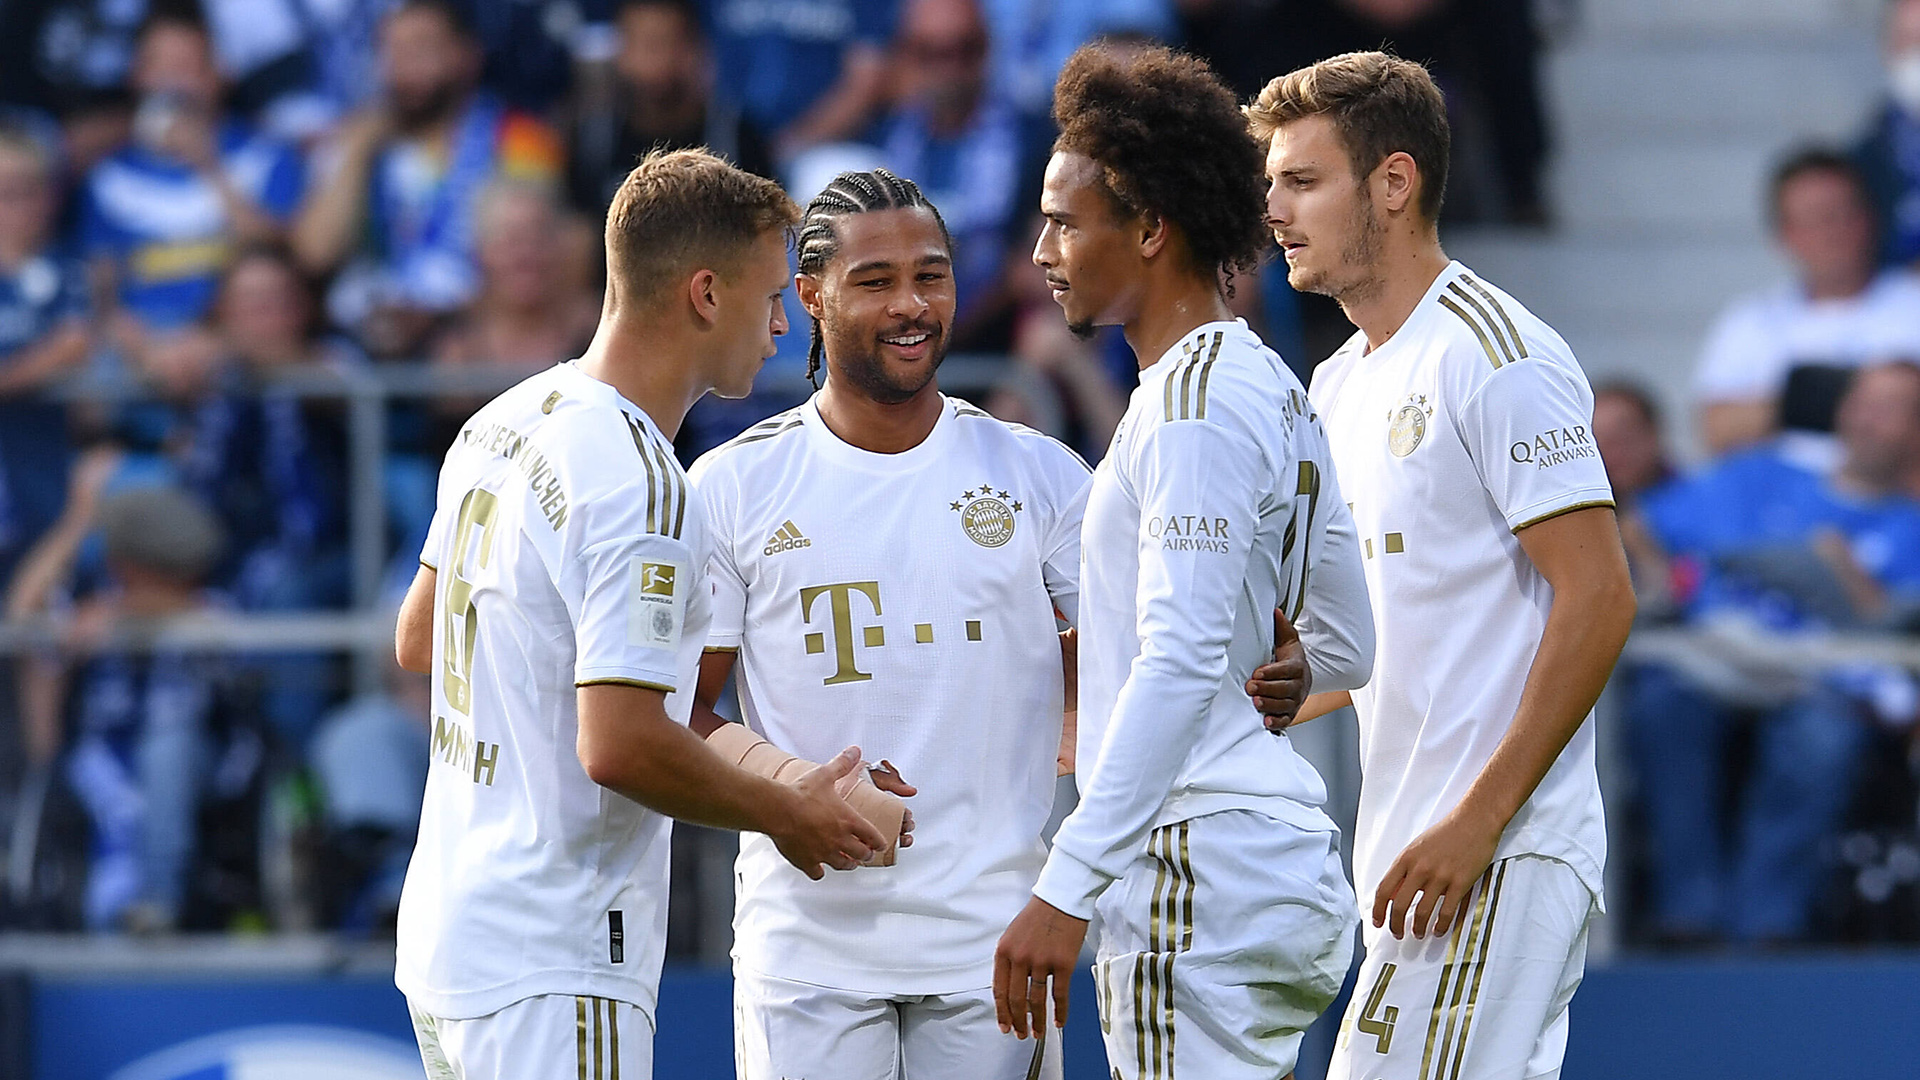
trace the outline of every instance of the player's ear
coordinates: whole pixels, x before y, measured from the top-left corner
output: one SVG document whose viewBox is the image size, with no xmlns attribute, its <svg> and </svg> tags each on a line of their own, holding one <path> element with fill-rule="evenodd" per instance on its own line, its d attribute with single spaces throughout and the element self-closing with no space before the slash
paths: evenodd
<svg viewBox="0 0 1920 1080">
<path fill-rule="evenodd" d="M 1150 211 L 1141 214 L 1137 220 L 1141 257 L 1146 258 L 1153 258 L 1165 248 L 1168 242 L 1168 221 L 1159 214 Z"/>
<path fill-rule="evenodd" d="M 816 320 L 823 318 L 824 308 L 821 279 L 810 274 L 800 273 L 795 275 L 794 282 L 796 294 L 807 313 Z"/>
<path fill-rule="evenodd" d="M 687 295 L 696 316 L 704 323 L 710 325 L 718 321 L 717 274 L 712 269 L 702 268 L 690 275 L 686 282 Z"/>
<path fill-rule="evenodd" d="M 1374 179 L 1388 213 L 1397 214 L 1409 208 L 1415 201 L 1419 179 L 1418 168 L 1413 158 L 1405 152 L 1393 152 L 1375 170 Z"/>
</svg>

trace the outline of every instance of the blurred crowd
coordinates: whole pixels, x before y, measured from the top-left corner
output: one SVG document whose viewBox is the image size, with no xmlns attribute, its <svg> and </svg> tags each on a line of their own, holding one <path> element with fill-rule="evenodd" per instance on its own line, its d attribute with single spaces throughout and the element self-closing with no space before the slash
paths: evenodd
<svg viewBox="0 0 1920 1080">
<path fill-rule="evenodd" d="M 58 929 L 385 928 L 417 819 L 428 753 L 424 681 L 394 669 L 353 681 L 340 654 L 128 645 L 126 629 L 176 616 L 364 611 L 379 590 L 352 557 L 355 506 L 380 505 L 385 580 L 405 582 L 426 529 L 438 460 L 466 416 L 496 388 L 577 352 L 592 334 L 601 295 L 600 229 L 610 193 L 647 149 L 704 145 L 784 184 L 803 202 L 839 170 L 883 165 L 920 182 L 952 226 L 960 300 L 953 349 L 977 361 L 962 391 L 1005 418 L 1044 422 L 1092 458 L 1102 453 L 1134 382 L 1133 357 L 1116 335 L 1069 335 L 1029 259 L 1054 73 L 1084 41 L 1173 41 L 1205 56 L 1244 97 L 1274 75 L 1336 52 L 1387 45 L 1431 64 L 1455 111 L 1456 159 L 1446 222 L 1551 227 L 1541 173 L 1550 145 L 1538 85 L 1538 0 L 11 0 L 0 4 L 0 577 L 6 626 L 39 628 L 0 655 L 0 823 L 10 855 L 0 925 Z M 1888 6 L 1885 98 L 1866 109 L 1858 145 L 1794 150 L 1776 170 L 1763 210 L 1795 276 L 1730 307 L 1703 343 L 1692 416 L 1704 453 L 1684 471 L 1669 451 L 1653 393 L 1621 383 L 1598 390 L 1593 433 L 1610 468 L 1647 621 L 1686 629 L 1723 646 L 1628 661 L 1615 685 L 1634 788 L 1620 855 L 1632 866 L 1634 935 L 1677 944 L 1920 937 L 1920 859 L 1912 751 L 1920 685 L 1892 663 L 1784 666 L 1756 659 L 1755 637 L 1920 631 L 1920 58 L 1920 0 Z M 1352 331 L 1334 308 L 1265 271 L 1235 289 L 1234 306 L 1304 373 Z M 791 335 L 746 402 L 704 401 L 680 435 L 686 459 L 804 396 L 805 334 Z M 358 421 L 344 394 L 313 389 L 424 371 L 428 390 L 380 399 L 378 492 L 352 466 Z"/>
<path fill-rule="evenodd" d="M 1822 654 L 1816 644 L 1838 638 L 1913 642 L 1920 626 L 1920 0 L 1893 0 L 1883 23 L 1884 97 L 1873 104 L 1855 145 L 1790 149 L 1766 186 L 1765 219 L 1793 271 L 1790 278 L 1731 303 L 1710 328 L 1692 378 L 1693 421 L 1703 453 L 1690 469 L 1677 469 L 1662 440 L 1660 415 L 1647 389 L 1618 383 L 1598 389 L 1593 430 L 1620 503 L 1622 525 L 1645 621 L 1692 631 L 1687 648 L 1628 654 L 1614 684 L 1632 785 L 1625 849 L 1637 902 L 1630 930 L 1642 941 L 1673 947 L 1767 946 L 1806 941 L 1920 940 L 1920 788 L 1920 687 L 1911 671 L 1867 647 Z"/>
</svg>

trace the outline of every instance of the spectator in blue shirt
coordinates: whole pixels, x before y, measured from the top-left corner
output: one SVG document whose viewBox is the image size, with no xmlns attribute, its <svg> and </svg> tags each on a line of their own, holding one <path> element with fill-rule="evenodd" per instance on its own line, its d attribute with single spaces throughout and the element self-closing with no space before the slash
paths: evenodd
<svg viewBox="0 0 1920 1080">
<path fill-rule="evenodd" d="M 897 0 L 718 0 L 712 7 L 714 46 L 719 70 L 735 83 L 746 117 L 772 138 L 776 158 L 783 163 L 810 146 L 850 139 L 862 131 L 882 104 L 887 67 L 884 51 L 894 32 Z"/>
<path fill-rule="evenodd" d="M 328 300 L 328 313 L 379 358 L 418 359 L 436 321 L 470 302 L 480 283 L 475 257 L 475 207 L 482 188 L 498 176 L 557 184 L 562 156 L 556 136 L 534 117 L 511 110 L 478 88 L 482 59 L 478 41 L 459 9 L 444 0 L 404 0 L 386 18 L 381 27 L 381 97 L 344 124 L 333 152 L 334 167 L 303 208 L 293 235 L 294 250 L 306 271 L 318 277 L 339 272 Z"/>
<path fill-rule="evenodd" d="M 55 208 L 52 158 L 48 149 L 22 128 L 0 126 L 0 583 L 7 580 L 20 555 L 59 514 L 68 464 L 64 408 L 41 397 L 42 390 L 85 358 L 89 340 L 83 321 L 85 298 L 83 277 L 75 265 L 57 256 L 48 246 Z"/>
<path fill-rule="evenodd" d="M 1762 942 L 1801 939 L 1813 928 L 1815 899 L 1825 876 L 1819 846 L 1842 822 L 1871 733 L 1873 672 L 1814 672 L 1791 700 L 1773 700 L 1759 710 L 1752 769 L 1743 786 L 1728 844 L 1720 810 L 1728 739 L 1740 721 L 1740 706 L 1672 668 L 1649 664 L 1632 677 L 1626 712 L 1653 851 L 1652 909 L 1658 932 L 1677 941 L 1720 937 Z M 1863 370 L 1841 403 L 1836 425 L 1845 458 L 1828 476 L 1804 468 L 1772 446 L 1735 455 L 1699 475 L 1646 494 L 1640 517 L 1670 564 L 1666 573 L 1683 619 L 1696 624 L 1732 614 L 1777 631 L 1877 625 L 1920 589 L 1920 504 L 1899 492 L 1904 471 L 1920 452 L 1920 366 L 1897 362 Z"/>
<path fill-rule="evenodd" d="M 1882 253 L 1889 263 L 1908 265 L 1920 263 L 1920 0 L 1895 0 L 1887 5 L 1883 34 L 1883 48 L 1887 72 L 1887 95 L 1855 149 L 1855 157 L 1874 194 L 1883 232 Z"/>
<path fill-rule="evenodd" d="M 201 317 L 211 302 L 218 277 L 236 243 L 279 238 L 301 196 L 305 170 L 293 147 L 258 134 L 247 124 L 221 112 L 222 88 L 205 25 L 177 13 L 151 18 L 139 35 L 131 81 L 137 98 L 133 141 L 95 167 L 85 181 L 81 237 L 87 255 L 111 265 L 121 306 L 144 329 L 180 327 Z"/>
<path fill-rule="evenodd" d="M 988 80 L 989 31 L 976 0 L 908 0 L 896 49 L 901 61 L 902 98 L 895 112 L 883 122 L 879 142 L 887 167 L 917 182 L 938 207 L 953 236 L 958 307 L 953 337 L 955 349 L 1006 351 L 1010 343 L 1011 299 L 1004 280 L 1009 251 L 1024 258 L 1029 239 L 1025 227 L 1038 195 L 1029 182 L 1040 173 L 1040 137 Z"/>
</svg>

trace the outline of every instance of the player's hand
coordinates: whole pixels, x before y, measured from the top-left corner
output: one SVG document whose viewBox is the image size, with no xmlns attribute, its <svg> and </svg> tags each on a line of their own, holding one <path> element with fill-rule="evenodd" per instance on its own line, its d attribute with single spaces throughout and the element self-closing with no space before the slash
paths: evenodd
<svg viewBox="0 0 1920 1080">
<path fill-rule="evenodd" d="M 1089 925 L 1034 896 L 1002 935 L 995 953 L 993 991 L 1000 1030 L 1025 1039 L 1030 1031 L 1037 1036 L 1044 1032 L 1047 1018 L 1048 984 L 1050 979 L 1055 1027 L 1065 1027 L 1070 982 Z"/>
<path fill-rule="evenodd" d="M 890 760 L 882 759 L 879 765 L 868 769 L 868 778 L 878 790 L 902 798 L 909 798 L 917 794 L 917 788 L 907 782 Z M 912 846 L 914 821 L 911 807 L 905 810 L 898 846 L 903 848 Z"/>
<path fill-rule="evenodd" d="M 853 870 L 886 846 L 886 838 L 865 818 L 849 805 L 837 790 L 838 781 L 861 770 L 861 757 L 858 747 L 849 747 L 830 761 L 807 771 L 790 786 L 797 798 L 778 833 L 768 833 L 783 857 L 815 881 L 824 876 L 823 864 L 839 870 Z"/>
<path fill-rule="evenodd" d="M 1497 849 L 1504 827 L 1482 819 L 1462 804 L 1412 841 L 1391 865 L 1377 889 L 1373 907 L 1373 925 L 1386 926 L 1397 940 L 1410 928 L 1416 938 L 1424 937 L 1429 930 L 1436 937 L 1444 935 L 1453 925 L 1473 884 L 1484 874 Z"/>
<path fill-rule="evenodd" d="M 1294 626 L 1282 610 L 1277 608 L 1274 613 L 1275 633 L 1274 661 L 1255 670 L 1245 687 L 1256 708 L 1263 715 L 1266 728 L 1277 735 L 1291 725 L 1311 693 L 1312 679 L 1304 647 Z"/>
</svg>

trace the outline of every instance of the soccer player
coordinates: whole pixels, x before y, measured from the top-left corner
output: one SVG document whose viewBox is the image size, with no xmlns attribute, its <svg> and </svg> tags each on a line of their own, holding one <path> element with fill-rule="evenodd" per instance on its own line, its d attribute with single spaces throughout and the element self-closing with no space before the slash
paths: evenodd
<svg viewBox="0 0 1920 1080">
<path fill-rule="evenodd" d="M 1421 66 L 1375 52 L 1339 56 L 1272 80 L 1246 112 L 1256 136 L 1266 143 L 1267 215 L 1295 288 L 1333 296 L 1360 331 L 1316 371 L 1312 388 L 1361 537 L 1380 647 L 1372 680 L 1360 691 L 1314 695 L 1302 719 L 1351 702 L 1359 716 L 1363 773 L 1355 850 L 1355 881 L 1372 908 L 1364 962 L 1330 1075 L 1341 1078 L 1517 1080 L 1558 1075 L 1565 1044 L 1568 1002 L 1582 976 L 1589 923 L 1600 902 L 1605 841 L 1590 712 L 1627 636 L 1635 606 L 1604 467 L 1592 438 L 1593 393 L 1565 341 L 1521 304 L 1442 252 L 1436 228 L 1448 168 L 1449 128 L 1443 95 Z"/>
<path fill-rule="evenodd" d="M 562 1078 L 651 1075 L 654 1000 L 664 951 L 670 817 L 758 832 L 811 878 L 826 864 L 849 870 L 878 850 L 884 838 L 837 794 L 834 784 L 859 766 L 853 746 L 788 786 L 728 765 L 686 728 L 709 619 L 705 510 L 672 456 L 671 437 L 689 407 L 708 390 L 742 397 L 785 326 L 786 241 L 799 210 L 779 188 L 699 151 L 649 155 L 619 189 L 607 218 L 608 285 L 602 322 L 585 355 L 527 379 L 477 411 L 446 458 L 422 566 L 400 611 L 396 648 L 402 667 L 432 673 L 433 755 L 419 835 L 399 906 L 397 984 L 406 996 L 430 1077 Z"/>
<path fill-rule="evenodd" d="M 891 862 L 813 884 L 789 867 L 762 837 L 744 838 L 739 863 L 734 955 L 738 1074 L 744 1080 L 796 1077 L 893 1077 L 897 1061 L 910 1080 L 1008 1080 L 1061 1075 L 1057 1043 L 1043 1052 L 1000 1034 L 990 993 L 994 940 L 1028 895 L 1046 855 L 1041 833 L 1052 808 L 1062 737 L 1064 683 L 1055 612 L 1077 617 L 1081 515 L 1090 469 L 1060 442 L 940 393 L 936 380 L 956 314 L 951 238 L 937 210 L 911 181 L 880 170 L 842 173 L 808 205 L 799 237 L 798 298 L 815 321 L 811 363 L 825 362 L 826 384 L 810 399 L 703 456 L 690 475 L 710 513 L 715 611 L 700 686 L 709 704 L 737 665 L 746 724 L 715 725 L 709 742 L 769 772 L 790 754 L 817 759 L 853 741 L 915 782 L 907 787 L 888 769 L 875 778 L 888 791 L 913 795 L 914 845 Z M 882 832 L 902 820 L 894 808 Z"/>
<path fill-rule="evenodd" d="M 1041 191 L 1045 225 L 1033 252 L 1073 330 L 1118 323 L 1141 364 L 1140 384 L 1091 485 L 1082 537 L 1077 765 L 1082 801 L 1062 826 L 1029 902 L 1003 935 L 995 958 L 994 989 L 1002 1026 L 1021 1035 L 1044 1030 L 1050 978 L 1056 1025 L 1064 1022 L 1069 977 L 1096 909 L 1103 925 L 1095 972 L 1109 1064 L 1125 1080 L 1181 1076 L 1272 1080 L 1292 1070 L 1303 1032 L 1336 995 L 1350 962 L 1356 914 L 1322 780 L 1286 739 L 1270 736 L 1243 687 L 1275 642 L 1275 608 L 1298 627 L 1312 674 L 1322 688 L 1353 689 L 1368 679 L 1374 636 L 1355 531 L 1335 479 L 1322 426 L 1295 376 L 1228 308 L 1222 282 L 1250 266 L 1265 242 L 1258 150 L 1230 92 L 1202 62 L 1157 47 L 1129 54 L 1091 45 L 1070 58 L 1056 86 L 1054 116 L 1060 130 Z"/>
</svg>

